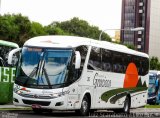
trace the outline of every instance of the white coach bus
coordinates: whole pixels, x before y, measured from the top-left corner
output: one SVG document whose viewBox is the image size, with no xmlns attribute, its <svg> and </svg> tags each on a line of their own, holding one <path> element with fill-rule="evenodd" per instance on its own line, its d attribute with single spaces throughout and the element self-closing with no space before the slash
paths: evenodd
<svg viewBox="0 0 160 118">
<path fill-rule="evenodd" d="M 18 106 L 31 106 L 34 112 L 40 112 L 43 110 L 74 110 L 81 115 L 88 115 L 90 111 L 101 109 L 110 109 L 116 112 L 122 112 L 129 113 L 130 108 L 134 108 L 146 105 L 147 99 L 147 94 L 149 62 L 149 58 L 147 54 L 135 51 L 127 48 L 127 47 L 120 45 L 104 41 L 99 41 L 87 38 L 82 37 L 68 36 L 41 36 L 39 37 L 32 38 L 26 41 L 22 49 L 13 50 L 10 55 L 8 63 L 11 63 L 12 54 L 19 50 L 21 54 L 18 62 L 13 94 L 13 103 Z"/>
</svg>

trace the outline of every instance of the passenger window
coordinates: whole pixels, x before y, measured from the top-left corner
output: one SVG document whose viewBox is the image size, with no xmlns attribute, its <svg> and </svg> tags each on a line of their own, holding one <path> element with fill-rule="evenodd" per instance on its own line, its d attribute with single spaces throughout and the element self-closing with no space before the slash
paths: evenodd
<svg viewBox="0 0 160 118">
<path fill-rule="evenodd" d="M 93 70 L 101 70 L 101 57 L 100 48 L 92 47 L 90 54 L 89 60 L 87 68 Z M 92 68 L 90 68 L 91 65 Z"/>
<path fill-rule="evenodd" d="M 86 46 L 80 46 L 76 48 L 76 51 L 79 51 L 81 56 L 81 68 L 83 68 L 86 58 L 87 53 L 88 51 L 88 47 Z"/>
<path fill-rule="evenodd" d="M 113 68 L 113 72 L 122 73 L 124 72 L 123 65 L 122 57 L 123 57 L 122 53 L 118 52 L 112 51 L 112 58 Z"/>
<path fill-rule="evenodd" d="M 104 49 L 102 49 L 102 70 L 107 71 L 112 71 L 112 67 L 111 58 L 111 51 Z"/>
<path fill-rule="evenodd" d="M 74 70 L 76 71 L 78 72 L 74 72 L 78 75 L 77 76 L 76 78 L 79 78 L 82 72 L 85 62 L 88 51 L 88 47 L 86 46 L 80 46 L 76 48 L 76 51 L 79 51 L 81 56 L 81 62 L 80 69 L 78 70 Z"/>
</svg>

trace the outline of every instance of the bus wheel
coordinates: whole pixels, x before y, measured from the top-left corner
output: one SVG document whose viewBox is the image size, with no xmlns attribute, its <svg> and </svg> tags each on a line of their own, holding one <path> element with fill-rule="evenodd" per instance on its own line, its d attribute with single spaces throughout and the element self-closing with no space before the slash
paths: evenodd
<svg viewBox="0 0 160 118">
<path fill-rule="evenodd" d="M 130 112 L 130 100 L 128 96 L 127 95 L 124 103 L 123 112 L 129 114 Z"/>
<path fill-rule="evenodd" d="M 82 99 L 81 107 L 79 111 L 79 113 L 81 116 L 85 116 L 89 115 L 89 111 L 90 107 L 88 98 L 86 97 L 88 96 L 84 96 L 83 101 Z"/>
</svg>

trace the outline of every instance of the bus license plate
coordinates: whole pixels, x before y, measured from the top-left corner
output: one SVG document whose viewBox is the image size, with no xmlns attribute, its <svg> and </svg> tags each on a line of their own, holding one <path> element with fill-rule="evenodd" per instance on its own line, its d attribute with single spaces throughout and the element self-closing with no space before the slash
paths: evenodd
<svg viewBox="0 0 160 118">
<path fill-rule="evenodd" d="M 32 108 L 38 108 L 36 109 L 41 108 L 41 105 L 37 104 L 32 104 Z"/>
</svg>

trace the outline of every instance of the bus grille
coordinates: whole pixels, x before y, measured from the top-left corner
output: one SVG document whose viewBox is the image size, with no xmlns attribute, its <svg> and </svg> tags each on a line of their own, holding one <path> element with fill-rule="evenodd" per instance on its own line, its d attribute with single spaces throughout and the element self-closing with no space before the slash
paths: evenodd
<svg viewBox="0 0 160 118">
<path fill-rule="evenodd" d="M 30 105 L 35 104 L 41 105 L 44 106 L 49 106 L 51 102 L 45 101 L 35 101 L 22 99 L 23 103 L 26 104 Z"/>
<path fill-rule="evenodd" d="M 53 99 L 53 97 L 49 95 L 40 95 L 28 94 L 20 94 L 20 96 L 29 98 L 42 99 Z"/>
</svg>

